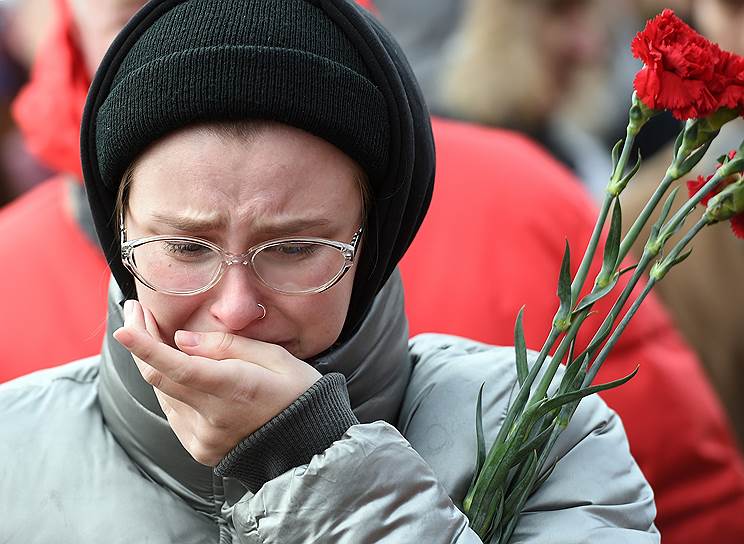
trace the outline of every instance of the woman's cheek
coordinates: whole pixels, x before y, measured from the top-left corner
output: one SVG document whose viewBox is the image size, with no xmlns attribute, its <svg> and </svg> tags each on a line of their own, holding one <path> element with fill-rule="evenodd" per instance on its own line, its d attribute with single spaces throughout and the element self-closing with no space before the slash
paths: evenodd
<svg viewBox="0 0 744 544">
<path fill-rule="evenodd" d="M 199 296 L 183 297 L 166 295 L 155 292 L 143 286 L 137 286 L 138 298 L 143 307 L 151 312 L 158 326 L 162 340 L 167 344 L 176 347 L 173 339 L 176 331 L 180 329 L 190 330 L 195 327 L 190 326 L 201 303 Z"/>
</svg>

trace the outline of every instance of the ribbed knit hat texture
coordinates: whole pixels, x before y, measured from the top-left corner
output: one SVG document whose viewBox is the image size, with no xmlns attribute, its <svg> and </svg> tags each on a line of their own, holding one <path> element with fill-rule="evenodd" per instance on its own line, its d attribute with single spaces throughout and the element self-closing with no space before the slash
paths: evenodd
<svg viewBox="0 0 744 544">
<path fill-rule="evenodd" d="M 332 143 L 360 164 L 369 177 L 373 198 L 364 246 L 343 337 L 356 329 L 418 229 L 431 196 L 434 168 L 434 157 L 430 123 L 418 86 L 399 48 L 372 15 L 347 0 L 152 0 L 135 16 L 115 40 L 101 64 L 88 97 L 81 132 L 81 148 L 85 182 L 99 238 L 115 277 L 125 295 L 134 296 L 134 281 L 122 265 L 113 218 L 116 193 L 125 169 L 151 144 L 171 132 L 196 123 L 256 119 L 270 119 L 298 127 Z"/>
<path fill-rule="evenodd" d="M 173 130 L 196 122 L 256 118 L 267 118 L 293 125 L 324 138 L 355 159 L 371 177 L 380 177 L 385 171 L 389 138 L 387 111 L 382 94 L 372 82 L 360 56 L 339 28 L 317 7 L 303 0 L 194 0 L 180 4 L 168 11 L 143 33 L 124 58 L 112 82 L 111 90 L 98 112 L 96 136 L 99 164 L 104 181 L 110 185 L 116 184 L 127 166 L 147 145 Z"/>
</svg>

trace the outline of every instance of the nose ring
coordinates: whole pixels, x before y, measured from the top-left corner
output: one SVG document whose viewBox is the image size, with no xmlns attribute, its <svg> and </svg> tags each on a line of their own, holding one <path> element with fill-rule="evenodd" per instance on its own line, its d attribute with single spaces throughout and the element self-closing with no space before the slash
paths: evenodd
<svg viewBox="0 0 744 544">
<path fill-rule="evenodd" d="M 258 303 L 257 305 L 262 311 L 262 315 L 257 319 L 260 320 L 264 319 L 267 313 L 266 307 L 262 304 Z"/>
</svg>

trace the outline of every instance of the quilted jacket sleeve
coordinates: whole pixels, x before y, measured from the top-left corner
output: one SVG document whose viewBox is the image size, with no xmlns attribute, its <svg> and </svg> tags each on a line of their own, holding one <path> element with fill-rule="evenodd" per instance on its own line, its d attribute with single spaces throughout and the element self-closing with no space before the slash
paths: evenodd
<svg viewBox="0 0 744 544">
<path fill-rule="evenodd" d="M 268 482 L 254 496 L 247 496 L 233 509 L 233 520 L 240 543 L 247 544 L 330 542 L 344 544 L 415 542 L 473 544 L 482 542 L 468 526 L 466 517 L 456 508 L 430 468 L 395 428 L 383 422 L 356 425 L 322 454 L 314 457 L 309 464 L 289 471 Z"/>
</svg>

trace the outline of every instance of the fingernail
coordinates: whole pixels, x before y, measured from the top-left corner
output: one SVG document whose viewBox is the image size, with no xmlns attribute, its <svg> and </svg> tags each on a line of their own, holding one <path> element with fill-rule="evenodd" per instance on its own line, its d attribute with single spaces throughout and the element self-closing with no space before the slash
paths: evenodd
<svg viewBox="0 0 744 544">
<path fill-rule="evenodd" d="M 175 339 L 178 344 L 185 347 L 195 347 L 199 345 L 201 335 L 198 333 L 180 330 L 175 332 Z"/>
<path fill-rule="evenodd" d="M 122 327 L 115 331 L 113 335 L 116 341 L 126 348 L 129 349 L 131 346 L 131 338 L 125 334 L 123 335 L 118 332 L 126 329 Z"/>
<path fill-rule="evenodd" d="M 126 300 L 123 307 L 123 311 L 125 322 L 127 321 L 132 314 L 133 309 L 134 301 L 130 299 L 131 300 Z"/>
</svg>

